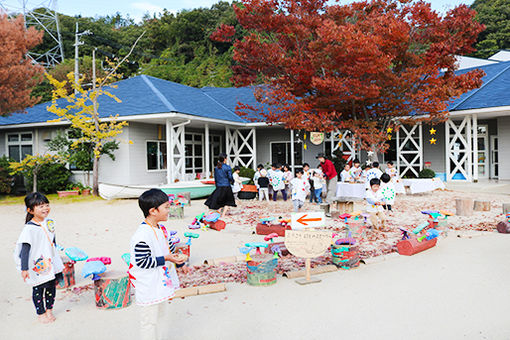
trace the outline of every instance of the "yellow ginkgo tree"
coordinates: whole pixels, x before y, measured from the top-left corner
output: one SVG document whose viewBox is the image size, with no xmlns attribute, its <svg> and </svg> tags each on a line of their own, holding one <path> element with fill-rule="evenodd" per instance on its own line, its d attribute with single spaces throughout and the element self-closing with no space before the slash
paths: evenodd
<svg viewBox="0 0 510 340">
<path fill-rule="evenodd" d="M 91 145 L 93 153 L 93 193 L 98 196 L 98 174 L 99 162 L 104 144 L 115 139 L 115 137 L 122 133 L 123 127 L 127 125 L 127 121 L 118 121 L 118 115 L 110 116 L 106 119 L 101 119 L 97 111 L 98 105 L 98 97 L 102 95 L 106 95 L 120 104 L 121 100 L 109 92 L 103 87 L 99 87 L 94 90 L 84 90 L 80 83 L 76 84 L 72 73 L 68 73 L 68 80 L 58 81 L 47 73 L 46 76 L 54 88 L 53 91 L 53 99 L 50 106 L 46 107 L 48 111 L 60 117 L 52 121 L 68 121 L 72 128 L 78 129 L 81 133 L 81 137 L 77 139 L 72 143 L 71 147 L 77 147 L 82 143 L 87 143 Z M 65 87 L 69 82 L 76 93 L 68 95 Z M 65 102 L 56 100 L 61 98 L 65 99 Z"/>
<path fill-rule="evenodd" d="M 111 71 L 104 79 L 96 79 L 95 74 L 95 57 L 93 57 L 93 74 L 92 89 L 84 89 L 80 79 L 77 84 L 74 80 L 73 72 L 67 75 L 67 80 L 59 81 L 47 73 L 46 76 L 53 87 L 51 105 L 46 108 L 49 111 L 60 117 L 52 121 L 68 121 L 72 128 L 78 129 L 81 133 L 81 137 L 77 139 L 72 143 L 71 147 L 76 147 L 82 143 L 91 145 L 93 153 L 93 191 L 94 195 L 98 195 L 99 162 L 105 143 L 114 141 L 116 136 L 122 133 L 123 128 L 129 124 L 125 121 L 118 121 L 118 115 L 103 115 L 100 117 L 98 111 L 99 104 L 98 99 L 101 96 L 107 96 L 119 103 L 122 101 L 108 90 L 117 87 L 109 83 L 121 77 L 115 72 L 118 68 L 129 56 L 138 42 L 145 32 L 135 41 L 130 51 L 120 62 L 115 65 L 111 64 Z M 70 84 L 74 92 L 70 95 L 66 88 L 66 84 Z"/>
<path fill-rule="evenodd" d="M 44 165 L 49 164 L 60 163 L 64 164 L 67 160 L 67 159 L 58 155 L 45 154 L 43 155 L 27 155 L 22 161 L 18 162 L 10 162 L 10 175 L 22 174 L 26 177 L 31 175 L 33 179 L 33 192 L 37 191 L 38 182 L 37 181 L 39 172 Z"/>
</svg>

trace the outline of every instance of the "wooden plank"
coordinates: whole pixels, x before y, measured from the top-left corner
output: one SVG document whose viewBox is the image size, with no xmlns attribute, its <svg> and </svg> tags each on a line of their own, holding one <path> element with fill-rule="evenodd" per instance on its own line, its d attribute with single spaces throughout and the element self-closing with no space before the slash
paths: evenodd
<svg viewBox="0 0 510 340">
<path fill-rule="evenodd" d="M 321 266 L 314 268 L 311 269 L 311 274 L 313 275 L 325 273 L 329 272 L 333 272 L 338 270 L 336 266 L 334 265 L 328 265 L 324 266 Z M 296 278 L 303 277 L 306 275 L 305 270 L 299 270 L 297 271 L 287 272 L 282 275 L 290 279 Z"/>
<path fill-rule="evenodd" d="M 181 298 L 198 295 L 198 287 L 190 287 L 186 288 L 183 288 L 176 291 L 175 294 L 174 298 Z"/>
<path fill-rule="evenodd" d="M 222 292 L 226 291 L 226 287 L 224 283 L 220 283 L 216 284 L 212 284 L 198 287 L 198 295 L 202 295 L 214 293 Z"/>
</svg>

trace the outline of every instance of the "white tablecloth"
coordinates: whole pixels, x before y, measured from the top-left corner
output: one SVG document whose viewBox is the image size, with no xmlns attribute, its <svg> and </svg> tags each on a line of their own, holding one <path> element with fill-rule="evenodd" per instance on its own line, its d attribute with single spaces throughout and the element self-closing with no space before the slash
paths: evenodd
<svg viewBox="0 0 510 340">
<path fill-rule="evenodd" d="M 403 183 L 400 179 L 398 182 L 394 182 L 395 193 L 400 194 L 405 194 L 405 188 Z"/>
<path fill-rule="evenodd" d="M 365 183 L 352 183 L 338 182 L 337 185 L 337 191 L 336 196 L 339 197 L 354 197 L 364 199 L 366 190 Z"/>
<path fill-rule="evenodd" d="M 402 181 L 403 185 L 410 188 L 411 195 L 412 194 L 425 192 L 432 191 L 438 189 L 445 189 L 445 184 L 438 178 L 431 179 L 403 179 Z"/>
</svg>

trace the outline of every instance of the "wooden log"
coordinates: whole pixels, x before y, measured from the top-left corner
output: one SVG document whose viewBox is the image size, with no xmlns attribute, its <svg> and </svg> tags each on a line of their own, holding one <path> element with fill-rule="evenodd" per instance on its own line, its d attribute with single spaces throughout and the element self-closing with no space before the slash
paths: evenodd
<svg viewBox="0 0 510 340">
<path fill-rule="evenodd" d="M 491 209 L 491 202 L 489 201 L 475 200 L 474 203 L 474 211 L 490 211 Z"/>
<path fill-rule="evenodd" d="M 456 199 L 456 215 L 459 216 L 470 216 L 473 214 L 473 210 L 474 204 L 473 199 L 467 198 L 458 198 L 460 199 Z"/>
<path fill-rule="evenodd" d="M 504 203 L 502 204 L 502 208 L 503 212 L 501 213 L 505 214 L 505 215 L 510 213 L 510 203 Z"/>
<path fill-rule="evenodd" d="M 330 210 L 330 205 L 327 203 L 323 203 L 319 205 L 321 206 L 320 207 L 324 212 L 325 214 L 329 214 L 331 209 Z"/>
<path fill-rule="evenodd" d="M 510 222 L 508 221 L 500 221 L 497 226 L 497 230 L 499 233 L 510 234 Z"/>
<path fill-rule="evenodd" d="M 350 201 L 337 201 L 337 209 L 340 214 L 349 213 L 354 212 L 354 202 Z"/>
<path fill-rule="evenodd" d="M 285 236 L 285 232 L 287 229 L 291 229 L 290 225 L 284 226 L 280 224 L 272 224 L 268 225 L 266 224 L 258 223 L 256 227 L 256 234 L 261 235 L 268 235 L 272 233 L 277 233 L 279 237 L 280 236 L 283 237 Z"/>
<path fill-rule="evenodd" d="M 437 242 L 437 238 L 430 240 L 424 240 L 420 242 L 415 238 L 410 238 L 412 239 L 402 240 L 397 243 L 397 250 L 400 255 L 405 255 L 410 256 L 418 253 L 428 249 L 435 246 Z"/>
<path fill-rule="evenodd" d="M 96 307 L 100 309 L 119 309 L 131 305 L 131 287 L 127 273 L 118 271 L 108 271 L 98 280 L 94 282 L 95 297 Z"/>
</svg>

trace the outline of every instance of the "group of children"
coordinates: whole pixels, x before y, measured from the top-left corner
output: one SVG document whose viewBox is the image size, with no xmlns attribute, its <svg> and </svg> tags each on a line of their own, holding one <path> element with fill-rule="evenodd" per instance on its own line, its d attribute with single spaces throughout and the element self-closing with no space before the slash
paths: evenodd
<svg viewBox="0 0 510 340">
<path fill-rule="evenodd" d="M 340 175 L 341 179 L 341 182 L 358 183 L 367 183 L 367 188 L 369 185 L 369 183 L 372 178 L 380 178 L 383 173 L 379 168 L 379 163 L 375 162 L 371 164 L 367 164 L 362 168 L 358 159 L 354 159 L 352 168 L 349 164 L 345 165 Z M 397 179 L 398 175 L 393 163 L 392 161 L 388 161 L 385 173 L 387 173 L 393 181 Z"/>
<path fill-rule="evenodd" d="M 266 170 L 262 164 L 259 164 L 253 178 L 254 183 L 258 189 L 259 201 L 265 200 L 269 201 L 271 196 L 274 202 L 276 200 L 280 191 L 285 202 L 290 195 L 296 213 L 304 204 L 308 195 L 311 202 L 322 203 L 322 188 L 325 182 L 322 175 L 320 168 L 311 172 L 309 164 L 305 163 L 302 169 L 297 170 L 295 178 L 292 173 L 289 165 L 272 164 L 271 169 Z"/>
<path fill-rule="evenodd" d="M 141 332 L 140 339 L 156 339 L 158 335 L 158 328 L 167 323 L 159 320 L 168 301 L 175 295 L 175 291 L 179 288 L 179 281 L 176 271 L 176 267 L 181 267 L 185 273 L 188 269 L 183 265 L 187 259 L 186 255 L 175 253 L 175 245 L 165 227 L 159 223 L 167 220 L 170 207 L 170 203 L 167 195 L 159 189 L 150 189 L 142 194 L 138 200 L 139 206 L 145 218 L 132 237 L 130 245 L 130 254 L 131 262 L 129 268 L 130 282 L 135 288 L 135 299 L 137 304 L 141 306 Z M 55 232 L 55 222 L 49 218 L 50 207 L 48 199 L 41 193 L 35 192 L 26 196 L 25 201 L 27 214 L 24 227 L 18 239 L 14 253 L 14 260 L 24 282 L 32 286 L 32 298 L 39 321 L 43 323 L 54 322 L 55 318 L 52 312 L 55 299 L 57 283 L 63 279 L 62 274 L 64 266 L 56 245 Z"/>
</svg>

